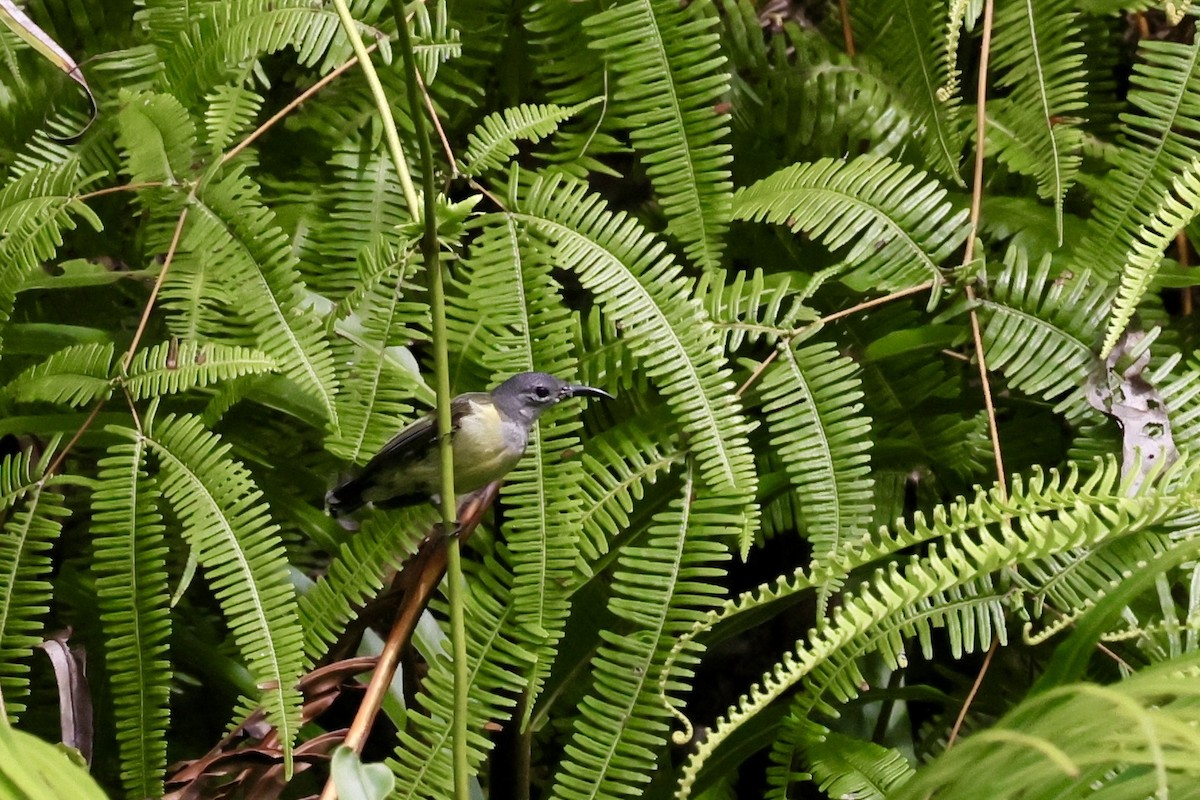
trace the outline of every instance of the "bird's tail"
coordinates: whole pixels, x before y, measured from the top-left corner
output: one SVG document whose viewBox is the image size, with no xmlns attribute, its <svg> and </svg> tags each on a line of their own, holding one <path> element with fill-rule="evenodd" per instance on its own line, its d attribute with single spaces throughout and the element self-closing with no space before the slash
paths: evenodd
<svg viewBox="0 0 1200 800">
<path fill-rule="evenodd" d="M 351 478 L 342 482 L 326 493 L 325 500 L 327 508 L 333 516 L 338 517 L 350 514 L 364 505 L 363 491 L 366 487 L 361 478 Z"/>
</svg>

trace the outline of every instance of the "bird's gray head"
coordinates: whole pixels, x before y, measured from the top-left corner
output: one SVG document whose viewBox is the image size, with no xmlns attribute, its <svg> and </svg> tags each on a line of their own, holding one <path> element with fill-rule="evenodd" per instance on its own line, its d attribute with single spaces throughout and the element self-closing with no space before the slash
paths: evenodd
<svg viewBox="0 0 1200 800">
<path fill-rule="evenodd" d="M 540 372 L 527 372 L 514 375 L 490 393 L 500 412 L 509 417 L 515 417 L 530 425 L 546 409 L 562 400 L 577 396 L 593 396 L 613 399 L 607 392 L 588 386 L 569 384 L 548 373 Z"/>
</svg>

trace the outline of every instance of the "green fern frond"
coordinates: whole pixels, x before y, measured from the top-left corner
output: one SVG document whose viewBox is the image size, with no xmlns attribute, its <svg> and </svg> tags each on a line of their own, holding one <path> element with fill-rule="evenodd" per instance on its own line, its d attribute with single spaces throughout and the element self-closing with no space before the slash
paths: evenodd
<svg viewBox="0 0 1200 800">
<path fill-rule="evenodd" d="M 59 350 L 41 363 L 33 366 L 21 373 L 4 387 L 4 394 L 21 403 L 44 402 L 80 407 L 111 395 L 115 384 L 110 376 L 114 345 L 110 342 L 76 345 Z"/>
<path fill-rule="evenodd" d="M 978 529 L 1001 529 L 1013 526 L 1017 517 L 1039 528 L 1075 509 L 1095 517 L 1107 505 L 1125 497 L 1119 464 L 1110 457 L 1084 479 L 1078 465 L 1073 465 L 1067 474 L 1037 469 L 1027 478 L 1014 475 L 1010 495 L 995 488 L 987 491 L 979 490 L 971 502 L 961 497 L 951 504 L 935 506 L 928 518 L 918 513 L 911 527 L 897 522 L 893 529 L 881 528 L 874 534 L 843 542 L 838 551 L 824 559 L 738 595 L 696 621 L 688 632 L 679 638 L 663 670 L 669 672 L 676 652 L 680 652 L 698 635 L 736 617 L 808 591 L 839 591 L 848 576 L 872 566 L 883 567 L 901 553 L 944 541 L 940 549 L 949 552 L 973 552 L 972 530 Z"/>
<path fill-rule="evenodd" d="M 214 88 L 206 97 L 207 107 L 204 112 L 206 141 L 210 154 L 215 156 L 221 153 L 233 143 L 234 139 L 246 133 L 250 127 L 262 106 L 264 98 L 248 87 L 232 84 L 226 84 Z"/>
<path fill-rule="evenodd" d="M 1172 432 L 1177 441 L 1184 442 L 1198 441 L 1200 436 L 1200 363 L 1193 358 L 1173 375 L 1175 365 L 1170 363 L 1164 365 L 1167 369 L 1156 370 L 1151 379 L 1153 385 L 1158 387 L 1169 414 Z"/>
<path fill-rule="evenodd" d="M 422 3 L 410 11 L 414 56 L 423 79 L 428 86 L 436 83 L 440 65 L 462 54 L 461 34 L 458 29 L 450 25 L 447 0 L 436 0 L 432 3 Z M 430 13 L 431 4 L 434 12 Z"/>
<path fill-rule="evenodd" d="M 971 413 L 970 389 L 963 391 L 961 368 L 918 351 L 888 355 L 874 355 L 877 346 L 894 332 L 921 324 L 917 312 L 894 306 L 875 311 L 866 326 L 847 325 L 841 330 L 850 345 L 865 355 L 862 359 L 865 409 L 872 420 L 873 448 L 872 470 L 876 473 L 894 471 L 921 475 L 921 483 L 978 479 L 991 466 L 991 449 L 985 413 Z M 887 507 L 876 498 L 880 522 L 889 522 L 904 513 L 903 506 Z M 958 405 L 941 412 L 947 403 Z"/>
<path fill-rule="evenodd" d="M 315 102 L 306 103 L 290 115 L 286 123 L 289 130 L 311 132 L 331 151 L 337 151 L 357 141 L 371 142 L 366 150 L 377 150 L 383 132 L 378 128 L 379 116 L 372 99 L 370 87 L 363 81 L 337 81 L 322 91 Z M 404 72 L 398 69 L 384 69 L 378 75 L 386 96 L 396 98 L 407 96 Z M 400 130 L 412 130 L 409 108 L 405 105 L 394 105 L 392 111 Z M 312 192 L 312 180 L 323 181 L 315 175 L 301 184 L 304 190 Z M 306 166 L 313 167 L 312 162 L 305 161 Z"/>
<path fill-rule="evenodd" d="M 943 90 L 953 86 L 950 63 L 947 59 L 943 29 L 945 3 L 934 0 L 865 0 L 850 6 L 856 38 L 864 52 L 882 62 L 881 76 L 887 79 L 912 116 L 927 165 L 962 186 L 959 170 L 965 132 L 959 117 L 960 99 L 957 92 Z"/>
<path fill-rule="evenodd" d="M 25 710 L 24 700 L 29 692 L 29 662 L 37 645 L 41 643 L 42 617 L 48 613 L 52 590 L 50 581 L 52 564 L 50 553 L 62 529 L 61 517 L 69 515 L 60 494 L 45 481 L 44 473 L 53 447 L 44 454 L 37 467 L 30 476 L 35 481 L 24 488 L 24 503 L 5 521 L 0 533 L 0 695 L 3 701 L 3 711 L 12 722 Z"/>
<path fill-rule="evenodd" d="M 329 647 L 338 641 L 346 626 L 363 606 L 377 595 L 388 572 L 399 568 L 401 560 L 413 551 L 432 523 L 430 509 L 422 508 L 374 515 L 366 519 L 361 529 L 343 544 L 318 582 L 298 600 L 298 614 L 304 637 L 305 669 L 310 668 L 324 658 Z"/>
<path fill-rule="evenodd" d="M 96 578 L 96 595 L 106 641 L 105 653 L 112 691 L 116 733 L 120 749 L 121 779 L 129 799 L 161 796 L 167 759 L 166 733 L 169 721 L 170 664 L 167 658 L 171 621 L 167 603 L 169 595 L 164 528 L 156 503 L 159 490 L 145 472 L 146 447 L 144 441 L 114 445 L 99 463 L 98 483 L 92 497 L 94 549 L 92 568 Z"/>
<path fill-rule="evenodd" d="M 1189 45 L 1166 41 L 1142 40 L 1139 60 L 1134 65 L 1128 100 L 1136 111 L 1122 115 L 1123 128 L 1121 146 L 1114 154 L 1114 165 L 1093 190 L 1096 205 L 1086 233 L 1072 255 L 1076 270 L 1091 269 L 1105 281 L 1114 281 L 1138 245 L 1138 231 L 1153 224 L 1155 211 L 1162 205 L 1176 176 L 1185 171 L 1195 158 L 1200 132 L 1200 38 Z"/>
<path fill-rule="evenodd" d="M 258 187 L 236 167 L 220 180 L 204 184 L 196 193 L 183 238 L 190 259 L 199 261 L 200 269 L 217 270 L 219 279 L 228 287 L 236 308 L 255 329 L 258 347 L 275 361 L 282 373 L 315 400 L 333 432 L 338 429 L 334 367 L 328 342 L 322 335 L 321 321 L 303 305 L 303 287 L 296 269 L 297 260 L 283 231 L 276 225 L 273 213 L 260 202 Z"/>
<path fill-rule="evenodd" d="M 29 171 L 9 181 L 0 191 L 0 263 L 5 267 L 0 272 L 0 323 L 8 322 L 16 295 L 30 274 L 54 255 L 63 243 L 64 232 L 76 229 L 78 219 L 85 221 L 96 231 L 103 230 L 101 220 L 88 206 L 77 199 L 77 193 L 91 179 L 80 175 L 77 162 L 72 160 Z"/>
<path fill-rule="evenodd" d="M 792 686 L 803 682 L 803 691 L 796 697 L 793 713 L 802 718 L 833 710 L 825 695 L 844 701 L 857 696 L 865 682 L 856 660 L 866 652 L 878 650 L 892 668 L 906 664 L 905 638 L 917 637 L 927 658 L 931 655 L 933 626 L 944 627 L 954 657 L 987 644 L 993 636 L 1006 637 L 1005 590 L 994 582 L 997 571 L 1040 562 L 1058 555 L 1146 531 L 1181 513 L 1190 513 L 1182 496 L 1193 490 L 1198 476 L 1182 470 L 1161 486 L 1130 498 L 1126 485 L 1118 485 L 1116 465 L 1112 462 L 1076 490 L 1077 472 L 1059 487 L 1055 481 L 1038 487 L 1058 510 L 1050 514 L 1030 504 L 1026 492 L 1015 490 L 1010 497 L 993 491 L 938 511 L 930 521 L 918 516 L 912 531 L 884 548 L 895 553 L 900 542 L 932 541 L 925 555 L 912 556 L 904 566 L 891 560 L 856 594 L 846 596 L 842 605 L 766 675 L 761 682 L 720 720 L 685 766 L 676 797 L 687 798 L 699 767 L 727 736 Z M 777 589 L 762 587 L 766 591 L 746 597 L 758 605 Z"/>
<path fill-rule="evenodd" d="M 175 260 L 160 292 L 158 306 L 166 312 L 166 324 L 170 333 L 181 341 L 203 341 L 217 338 L 246 345 L 254 344 L 256 339 L 253 329 L 242 320 L 234 318 L 228 310 L 237 306 L 234 299 L 235 287 L 206 265 L 202 256 L 193 257 L 190 253 L 177 251 Z M 168 248 L 171 234 L 164 226 L 150 224 L 147 238 L 151 245 L 163 253 Z"/>
<path fill-rule="evenodd" d="M 583 480 L 581 488 L 585 499 L 580 519 L 580 528 L 583 533 L 579 543 L 581 554 L 585 560 L 585 576 L 590 578 L 594 572 L 592 564 L 610 551 L 610 542 L 619 535 L 628 531 L 637 502 L 643 500 L 649 487 L 682 460 L 677 446 L 657 420 L 635 418 L 608 429 L 601 435 L 588 440 L 583 456 Z"/>
<path fill-rule="evenodd" d="M 815 722 L 789 715 L 784 721 L 781 734 L 771 753 L 773 765 L 768 770 L 768 780 L 772 788 L 766 795 L 766 800 L 785 800 L 793 795 L 789 785 L 800 780 L 810 780 L 829 797 L 850 798 L 857 800 L 884 800 L 913 776 L 914 770 L 902 753 L 894 749 L 831 730 Z M 809 771 L 798 775 L 790 766 L 796 757 L 801 758 Z"/>
<path fill-rule="evenodd" d="M 843 258 L 854 268 L 843 280 L 853 288 L 884 290 L 906 288 L 931 279 L 937 286 L 942 280 L 940 267 L 962 243 L 966 234 L 966 209 L 956 211 L 945 190 L 929 176 L 909 166 L 882 158 L 862 157 L 848 162 L 828 159 L 788 167 L 735 193 L 732 218 L 785 224 L 794 231 L 802 231 L 834 250 L 850 245 Z"/>
<path fill-rule="evenodd" d="M 412 220 L 394 166 L 385 150 L 369 150 L 360 143 L 341 147 L 331 156 L 332 177 L 322 199 L 326 213 L 315 222 L 306 245 L 304 273 L 311 277 L 314 289 L 336 296 L 341 296 L 360 288 L 369 256 L 396 255 L 408 259 L 407 247 L 397 248 L 395 240 L 397 227 Z M 346 298 L 342 304 L 356 305 L 356 298 Z"/>
<path fill-rule="evenodd" d="M 1114 800 L 1140 800 L 1147 797 L 1180 797 L 1190 795 L 1200 779 L 1194 731 L 1200 723 L 1200 697 L 1197 692 L 1195 655 L 1177 658 L 1108 686 L 1084 683 L 1071 684 L 1028 697 L 993 726 L 965 738 L 961 743 L 925 766 L 893 796 L 898 800 L 914 800 L 934 794 L 947 800 L 967 800 L 978 796 L 979 786 L 987 786 L 989 799 L 1008 800 L 1033 797 L 1100 796 Z"/>
<path fill-rule="evenodd" d="M 1030 565 L 1014 581 L 1025 589 L 1031 598 L 1034 619 L 1042 617 L 1043 608 L 1051 608 L 1054 615 L 1037 630 L 1031 622 L 1025 625 L 1025 638 L 1029 641 L 1041 641 L 1070 626 L 1118 586 L 1128 573 L 1128 563 L 1150 564 L 1170 550 L 1172 544 L 1168 533 L 1156 533 L 1104 542 L 1096 547 L 1054 554 Z M 1134 612 L 1128 611 L 1123 617 L 1123 625 L 1129 626 Z"/>
<path fill-rule="evenodd" d="M 702 300 L 714 325 L 726 333 L 726 349 L 733 352 L 747 342 L 754 343 L 764 338 L 773 343 L 780 338 L 793 335 L 798 322 L 813 322 L 818 318 L 814 310 L 804 307 L 803 300 L 812 284 L 805 286 L 803 293 L 793 286 L 793 276 L 788 274 L 767 274 L 756 268 L 752 273 L 737 271 L 730 283 L 728 273 L 722 270 L 706 271 L 698 280 L 694 295 Z"/>
<path fill-rule="evenodd" d="M 468 726 L 468 764 L 476 771 L 493 744 L 483 725 L 509 719 L 518 694 L 525 686 L 520 676 L 530 671 L 531 656 L 511 634 L 513 610 L 510 588 L 513 578 L 502 565 L 489 557 L 484 563 L 464 562 L 465 589 L 469 719 Z M 452 750 L 451 745 L 454 702 L 453 669 L 445 653 L 434 659 L 414 703 L 409 707 L 405 727 L 398 732 L 400 742 L 389 765 L 398 777 L 399 790 L 392 797 L 402 800 L 445 798 L 446 787 L 453 784 Z"/>
<path fill-rule="evenodd" d="M 1146 222 L 1135 233 L 1121 273 L 1120 283 L 1108 322 L 1100 357 L 1106 358 L 1124 332 L 1143 298 L 1150 289 L 1166 247 L 1174 241 L 1177 234 L 1200 213 L 1200 160 L 1195 160 L 1176 177 Z"/>
<path fill-rule="evenodd" d="M 684 477 L 682 491 L 667 510 L 656 515 L 644 543 L 623 547 L 614 576 L 609 610 L 628 625 L 622 635 L 604 630 L 601 645 L 590 666 L 595 676 L 590 692 L 582 700 L 573 733 L 567 744 L 550 795 L 575 800 L 586 798 L 617 798 L 638 794 L 655 768 L 659 750 L 668 741 L 667 709 L 660 704 L 660 697 L 685 691 L 695 658 L 694 647 L 685 654 L 685 662 L 661 690 L 654 681 L 678 634 L 687 630 L 692 619 L 713 605 L 719 589 L 708 580 L 722 573 L 719 563 L 729 557 L 717 540 L 741 524 L 729 502 L 707 495 L 689 467 Z M 668 702 L 678 706 L 682 702 L 676 696 Z"/>
<path fill-rule="evenodd" d="M 195 125 L 187 111 L 177 98 L 169 94 L 124 92 L 120 96 L 121 107 L 117 116 L 118 140 L 124 155 L 124 167 L 131 180 L 138 182 L 160 181 L 175 185 L 184 183 L 192 173 L 195 160 Z"/>
<path fill-rule="evenodd" d="M 236 3 L 208 3 L 199 14 L 191 13 L 177 37 L 161 39 L 160 54 L 164 63 L 163 78 L 171 93 L 188 105 L 202 98 L 211 87 L 226 82 L 230 76 L 246 74 L 248 63 L 288 47 L 294 49 L 296 63 L 326 72 L 349 57 L 350 47 L 334 8 L 323 4 L 315 5 L 307 0 L 244 0 Z M 359 23 L 360 34 L 377 42 L 389 53 L 387 40 L 377 31 Z M 371 0 L 350 0 L 351 15 L 358 19 L 371 4 Z"/>
<path fill-rule="evenodd" d="M 540 179 L 526 192 L 514 216 L 521 224 L 555 242 L 554 263 L 575 273 L 586 288 L 595 294 L 605 314 L 619 321 L 634 353 L 642 359 L 646 373 L 656 382 L 684 428 L 694 436 L 692 443 L 704 483 L 741 499 L 748 507 L 746 533 L 753 529 L 755 514 L 749 512 L 755 484 L 753 457 L 746 438 L 749 426 L 738 410 L 716 334 L 696 301 L 683 300 L 687 293 L 680 270 L 633 218 L 607 210 L 600 198 L 589 193 L 585 186 L 553 177 Z"/>
<path fill-rule="evenodd" d="M 859 153 L 879 156 L 894 155 L 913 139 L 913 120 L 896 98 L 896 92 L 875 61 L 842 53 L 818 32 L 790 21 L 783 24 L 783 31 L 765 39 L 755 6 L 748 0 L 721 0 L 724 48 L 730 59 L 732 115 L 735 153 L 749 150 L 754 153 L 753 165 L 755 178 L 794 162 Z"/>
<path fill-rule="evenodd" d="M 561 122 L 570 118 L 584 108 L 599 102 L 598 98 L 594 100 L 568 107 L 551 104 L 524 104 L 493 113 L 484 118 L 468 136 L 467 147 L 459 162 L 461 173 L 468 176 L 478 175 L 487 170 L 500 168 L 519 152 L 516 141 L 527 140 L 535 143 L 555 132 Z"/>
<path fill-rule="evenodd" d="M 122 381 L 135 400 L 170 394 L 176 394 L 249 375 L 265 374 L 276 370 L 275 362 L 265 354 L 249 348 L 212 343 L 184 342 L 166 342 L 138 351 Z"/>
<path fill-rule="evenodd" d="M 612 113 L 627 131 L 634 146 L 641 156 L 667 219 L 667 229 L 683 244 L 685 253 L 704 269 L 718 268 L 724 247 L 723 236 L 728 223 L 732 184 L 727 166 L 732 160 L 728 143 L 729 114 L 715 108 L 728 88 L 729 77 L 722 69 L 725 59 L 720 53 L 718 34 L 713 29 L 716 19 L 705 1 L 684 6 L 670 0 L 628 0 L 586 20 L 583 26 L 616 78 Z"/>
<path fill-rule="evenodd" d="M 16 176 L 48 166 L 59 166 L 70 161 L 77 161 L 81 175 L 118 175 L 120 170 L 118 149 L 112 135 L 114 124 L 111 118 L 96 119 L 89 128 L 90 114 L 84 109 L 63 108 L 52 113 L 11 161 L 11 175 Z M 85 127 L 91 134 L 78 143 L 71 140 Z"/>
<path fill-rule="evenodd" d="M 583 471 L 580 461 L 562 456 L 579 448 L 578 409 L 550 409 L 531 433 L 526 456 L 506 477 L 500 495 L 505 507 L 503 555 L 515 577 L 511 589 L 515 623 L 522 627 L 534 660 L 528 680 L 526 714 L 530 713 L 550 669 L 570 608 L 570 591 L 577 554 Z M 560 300 L 561 289 L 550 276 L 551 247 L 519 230 L 511 216 L 483 217 L 484 232 L 474 241 L 462 278 L 468 287 L 463 310 L 489 309 L 478 341 L 480 362 L 497 380 L 520 372 L 545 371 L 574 383 L 573 317 Z"/>
<path fill-rule="evenodd" d="M 41 476 L 40 467 L 33 462 L 33 450 L 23 450 L 5 457 L 0 463 L 0 509 L 9 509 L 25 495 Z"/>
<path fill-rule="evenodd" d="M 399 430 L 412 420 L 419 401 L 432 401 L 431 393 L 424 387 L 411 354 L 401 348 L 426 338 L 428 305 L 408 298 L 413 288 L 409 283 L 420 262 L 409 253 L 396 250 L 382 241 L 360 255 L 360 287 L 341 303 L 351 312 L 335 326 L 339 336 L 334 345 L 340 390 L 337 396 L 339 431 L 326 439 L 326 448 L 348 463 L 357 463 L 376 452 Z M 401 355 L 408 358 L 408 363 L 401 363 Z"/>
<path fill-rule="evenodd" d="M 618 323 L 601 312 L 599 306 L 594 306 L 581 316 L 575 327 L 576 350 L 580 355 L 579 369 L 581 378 L 585 384 L 609 388 L 614 391 L 632 389 L 642 393 L 652 384 L 640 369 L 640 364 Z"/>
<path fill-rule="evenodd" d="M 1030 395 L 1057 402 L 1056 409 L 1074 421 L 1091 412 L 1082 388 L 1096 363 L 1095 347 L 1099 339 L 1099 327 L 1109 303 L 1110 289 L 1088 274 L 1054 277 L 1051 271 L 1053 258 L 1047 253 L 1032 273 L 1025 250 L 1013 246 L 1005 253 L 1004 268 L 977 302 L 983 322 L 982 333 L 989 369 L 1003 374 L 1010 386 Z"/>
<path fill-rule="evenodd" d="M 988 111 L 996 117 L 996 131 L 1004 134 L 993 138 L 989 127 L 989 144 L 999 145 L 993 151 L 1011 170 L 1036 177 L 1039 196 L 1054 201 L 1060 244 L 1063 236 L 1063 199 L 1082 160 L 1083 131 L 1068 118 L 1086 107 L 1086 72 L 1076 13 L 1068 0 L 1005 0 L 997 10 L 995 21 L 995 70 L 1000 73 L 996 86 L 1012 89 L 1006 99 Z"/>
<path fill-rule="evenodd" d="M 301 699 L 297 684 L 303 664 L 303 634 L 297 622 L 295 597 L 288 579 L 288 567 L 281 541 L 247 469 L 228 456 L 229 447 L 191 416 L 155 418 L 152 409 L 143 421 L 144 433 L 112 427 L 112 431 L 144 444 L 162 467 L 162 493 L 178 515 L 195 558 L 204 569 L 235 642 L 258 689 L 267 720 L 276 727 L 290 773 L 291 747 L 299 728 Z"/>
<path fill-rule="evenodd" d="M 553 141 L 554 153 L 544 157 L 557 169 L 582 180 L 590 173 L 620 177 L 620 173 L 603 156 L 607 154 L 629 151 L 628 143 L 620 141 L 606 129 L 610 108 L 609 98 L 616 78 L 598 50 L 580 45 L 588 39 L 583 26 L 587 20 L 603 12 L 606 7 L 598 0 L 581 0 L 573 3 L 537 2 L 527 7 L 523 21 L 529 33 L 530 48 L 539 55 L 534 66 L 540 84 L 546 86 L 546 98 L 557 105 L 572 106 L 601 97 L 606 101 L 579 113 L 573 123 L 563 127 Z"/>
<path fill-rule="evenodd" d="M 873 481 L 869 472 L 870 421 L 862 412 L 862 392 L 855 361 L 838 354 L 836 345 L 826 342 L 796 349 L 788 347 L 762 383 L 763 409 L 772 438 L 772 446 L 781 458 L 799 502 L 806 536 L 812 547 L 812 558 L 819 562 L 836 552 L 843 541 L 862 537 L 872 516 Z"/>
</svg>

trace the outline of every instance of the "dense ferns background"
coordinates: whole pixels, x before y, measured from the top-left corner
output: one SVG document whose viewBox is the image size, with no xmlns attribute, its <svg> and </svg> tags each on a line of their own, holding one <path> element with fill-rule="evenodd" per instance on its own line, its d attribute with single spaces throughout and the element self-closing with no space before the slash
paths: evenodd
<svg viewBox="0 0 1200 800">
<path fill-rule="evenodd" d="M 407 7 L 424 83 L 445 137 L 435 151 L 454 391 L 484 390 L 516 371 L 538 369 L 609 390 L 618 400 L 553 410 L 468 549 L 471 762 L 490 797 L 1097 797 L 1200 796 L 1199 770 L 1200 474 L 1187 451 L 1200 425 L 1200 369 L 1186 260 L 1200 202 L 1200 47 L 1186 5 L 1104 0 L 997 0 L 991 45 L 981 225 L 968 248 L 983 4 L 980 0 L 849 0 L 845 3 L 460 0 Z M 431 529 L 433 509 L 368 513 L 351 533 L 323 513 L 324 490 L 432 404 L 429 312 L 418 239 L 363 73 L 349 68 L 243 148 L 245 137 L 352 55 L 332 4 L 318 0 L 28 0 L 27 13 L 82 64 L 100 108 L 90 129 L 79 88 L 7 30 L 0 34 L 0 350 L 3 531 L 0 535 L 0 682 L 4 781 L 34 762 L 32 734 L 58 742 L 60 693 L 44 649 L 82 647 L 96 720 L 91 774 L 109 796 L 312 794 L 327 770 L 303 754 L 326 752 L 360 695 L 315 710 L 299 679 L 354 652 L 361 610 Z M 398 798 L 448 796 L 451 686 L 442 603 L 434 602 L 365 757 L 390 765 Z M 351 11 L 374 53 L 413 173 L 421 174 L 392 9 L 381 0 L 354 0 Z M 295 760 L 296 778 L 250 788 L 235 769 L 189 784 L 176 764 L 205 755 L 255 707 L 266 717 L 223 746 L 255 752 L 242 766 Z M 971 318 L 979 323 L 1006 481 L 998 482 Z M 955 723 L 988 653 L 986 671 L 959 730 Z"/>
</svg>

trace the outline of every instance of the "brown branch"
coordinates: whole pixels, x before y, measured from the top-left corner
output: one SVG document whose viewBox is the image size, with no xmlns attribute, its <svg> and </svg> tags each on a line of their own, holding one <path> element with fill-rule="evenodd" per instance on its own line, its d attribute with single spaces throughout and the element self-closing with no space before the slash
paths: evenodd
<svg viewBox="0 0 1200 800">
<path fill-rule="evenodd" d="M 149 320 L 158 295 L 164 282 L 176 252 L 190 208 L 186 204 L 181 211 L 161 269 L 153 287 L 130 345 L 122 361 L 122 371 L 128 370 Z"/>
<path fill-rule="evenodd" d="M 77 201 L 87 201 L 102 196 L 115 193 L 129 191 L 135 191 L 147 188 L 159 188 L 165 186 L 164 182 L 158 181 L 147 181 L 126 184 L 104 188 L 83 194 L 76 198 Z"/>
<path fill-rule="evenodd" d="M 451 168 L 451 178 L 458 177 L 458 165 L 450 143 L 439 118 L 426 85 L 419 70 L 414 70 L 414 74 L 430 119 L 436 131 Z"/>
<path fill-rule="evenodd" d="M 933 288 L 934 283 L 930 281 L 923 284 L 866 301 L 824 317 L 798 330 L 787 338 L 786 342 L 780 342 L 776 349 L 759 364 L 747 379 L 735 392 L 735 396 L 740 398 L 778 356 L 781 347 L 788 347 L 794 339 L 812 328 L 850 316 L 861 311 L 876 307 Z"/>
<path fill-rule="evenodd" d="M 224 164 L 236 156 L 296 108 L 332 82 L 341 75 L 358 64 L 358 59 L 356 55 L 336 68 L 287 104 L 263 123 L 237 145 L 223 155 L 220 163 Z M 373 52 L 379 45 L 374 44 L 367 48 L 367 53 Z"/>
<path fill-rule="evenodd" d="M 392 681 L 401 656 L 421 615 L 446 571 L 447 559 L 447 538 L 436 533 L 424 541 L 417 553 L 403 568 L 398 578 L 403 587 L 404 595 L 364 697 L 344 741 L 344 745 L 360 753 Z M 459 512 L 460 528 L 454 535 L 464 542 L 469 538 L 498 494 L 500 482 L 494 482 L 470 497 Z M 334 800 L 338 794 L 331 774 L 319 800 Z"/>
<path fill-rule="evenodd" d="M 70 452 L 94 422 L 105 404 L 105 400 L 100 400 L 95 405 L 83 424 L 75 433 L 64 448 L 59 452 L 44 474 L 48 476 L 53 475 L 61 466 Z"/>
<path fill-rule="evenodd" d="M 974 259 L 974 249 L 981 215 L 986 137 L 986 107 L 987 83 L 995 0 L 985 0 L 977 95 L 976 132 L 976 147 L 970 216 L 970 230 L 963 261 L 964 267 Z M 968 285 L 965 292 L 971 305 L 970 318 L 973 340 L 982 388 L 998 482 L 1002 497 L 1007 497 L 1006 471 L 1003 459 L 980 325 L 977 310 L 974 306 L 976 298 L 973 287 Z"/>
<path fill-rule="evenodd" d="M 939 352 L 946 356 L 961 361 L 969 363 L 971 359 L 967 356 L 953 350 L 947 349 L 943 349 Z"/>
<path fill-rule="evenodd" d="M 994 0 L 985 0 L 981 48 L 977 89 L 976 146 L 970 215 L 970 228 L 963 261 L 964 266 L 973 261 L 976 236 L 981 215 L 986 146 L 986 106 L 987 82 L 994 14 Z M 974 306 L 976 298 L 973 287 L 969 283 L 965 290 L 970 305 L 970 320 L 973 340 L 983 393 L 1001 498 L 1007 498 L 1007 483 L 986 361 L 986 357 L 977 310 Z M 980 670 L 951 730 L 946 749 L 952 748 L 971 705 L 988 670 L 1000 642 L 997 636 L 992 642 Z"/>
<path fill-rule="evenodd" d="M 994 638 L 979 672 L 961 708 L 949 735 L 946 750 L 949 751 L 953 746 L 958 736 L 966 716 L 975 698 L 989 667 L 995 653 L 998 648 L 999 640 Z"/>
<path fill-rule="evenodd" d="M 122 360 L 122 371 L 127 370 L 147 323 L 157 296 L 174 255 L 188 211 L 186 205 L 181 212 L 162 268 L 157 278 L 150 297 L 145 307 L 138 327 L 128 350 Z M 63 449 L 58 453 L 45 474 L 52 475 L 59 469 L 68 455 L 95 421 L 105 404 L 105 400 L 101 399 L 95 405 L 81 427 L 76 431 Z"/>
<path fill-rule="evenodd" d="M 844 43 L 847 54 L 853 57 L 856 53 L 849 10 L 849 0 L 839 0 L 839 5 Z"/>
</svg>

